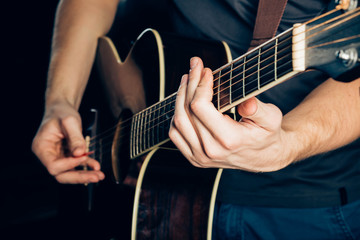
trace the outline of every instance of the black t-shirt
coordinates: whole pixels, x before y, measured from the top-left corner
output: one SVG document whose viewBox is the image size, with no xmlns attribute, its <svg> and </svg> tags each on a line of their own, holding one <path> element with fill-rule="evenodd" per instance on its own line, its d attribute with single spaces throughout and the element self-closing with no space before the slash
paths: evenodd
<svg viewBox="0 0 360 240">
<path fill-rule="evenodd" d="M 276 172 L 266 173 L 254 173 L 238 170 L 224 170 L 219 187 L 217 200 L 224 202 L 252 206 L 291 207 L 323 207 L 336 205 L 360 199 L 360 139 L 353 143 L 336 150 L 300 161 Z M 175 26 L 181 34 L 191 37 L 208 38 L 227 42 L 232 50 L 234 58 L 246 52 L 249 46 L 254 25 L 258 1 L 250 0 L 194 0 L 190 1 L 174 0 L 174 18 Z M 327 78 L 323 73 L 314 71 L 310 71 L 277 86 L 258 96 L 261 101 L 275 104 L 285 114 L 298 105 L 310 92 Z M 282 32 L 290 27 L 295 23 L 303 22 L 324 12 L 328 9 L 329 0 L 289 0 L 279 27 L 278 32 Z"/>
</svg>

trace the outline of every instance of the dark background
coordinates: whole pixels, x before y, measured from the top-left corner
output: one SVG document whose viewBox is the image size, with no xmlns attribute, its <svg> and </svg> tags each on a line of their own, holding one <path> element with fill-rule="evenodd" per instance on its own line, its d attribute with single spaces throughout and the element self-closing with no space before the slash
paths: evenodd
<svg viewBox="0 0 360 240">
<path fill-rule="evenodd" d="M 2 97 L 2 123 L 3 135 L 0 171 L 0 239 L 54 239 L 61 235 L 60 239 L 72 239 L 73 231 L 84 232 L 94 232 L 85 222 L 78 222 L 72 221 L 73 227 L 69 229 L 65 218 L 59 218 L 60 186 L 48 173 L 31 151 L 31 143 L 42 118 L 44 103 L 44 94 L 50 53 L 51 39 L 57 0 L 37 1 L 20 0 L 22 1 L 7 1 L 2 6 L 2 11 L 8 13 L 6 18 L 1 21 L 2 29 L 2 60 L 2 79 L 1 83 Z M 163 22 L 165 5 L 162 0 L 142 2 L 152 2 L 138 9 L 140 0 L 125 4 L 119 13 L 117 22 L 122 22 L 114 26 L 115 30 L 125 33 L 119 41 L 123 46 L 121 54 L 125 54 L 136 36 L 146 27 L 167 28 L 168 20 Z M 84 233 L 84 239 L 88 239 L 88 235 Z"/>
<path fill-rule="evenodd" d="M 8 12 L 7 17 L 1 22 L 2 28 L 3 54 L 2 72 L 6 72 L 2 76 L 2 112 L 3 128 L 5 132 L 2 143 L 2 153 L 0 171 L 0 197 L 0 225 L 4 230 L 0 231 L 0 239 L 17 239 L 21 236 L 39 236 L 36 232 L 42 232 L 42 229 L 50 227 L 57 213 L 57 185 L 52 177 L 51 178 L 31 151 L 31 145 L 32 139 L 36 132 L 42 117 L 44 102 L 44 93 L 54 15 L 57 1 L 49 1 L 5 1 L 8 3 L 2 5 L 2 13 Z"/>
</svg>

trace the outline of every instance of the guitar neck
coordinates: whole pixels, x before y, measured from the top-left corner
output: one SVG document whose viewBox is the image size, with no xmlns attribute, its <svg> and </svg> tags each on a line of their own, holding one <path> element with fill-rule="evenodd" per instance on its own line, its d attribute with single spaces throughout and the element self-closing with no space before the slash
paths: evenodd
<svg viewBox="0 0 360 240">
<path fill-rule="evenodd" d="M 162 101 L 155 104 L 149 107 L 134 115 L 132 119 L 130 139 L 130 157 L 134 158 L 148 151 L 157 146 L 161 145 L 169 140 L 168 133 L 170 127 L 170 123 L 173 116 L 175 107 L 176 93 L 174 93 Z"/>
<path fill-rule="evenodd" d="M 256 48 L 226 65 L 218 69 L 213 72 L 214 78 L 214 96 L 212 101 L 214 105 L 220 112 L 224 112 L 246 100 L 261 93 L 287 79 L 296 73 L 293 68 L 293 64 L 292 29 L 281 34 Z"/>
<path fill-rule="evenodd" d="M 213 70 L 214 82 L 214 92 L 212 101 L 214 105 L 220 112 L 224 112 L 246 100 L 251 97 L 255 96 L 284 81 L 298 72 L 293 70 L 293 64 L 292 29 L 288 30 L 242 56 L 214 71 Z M 132 119 L 131 134 L 130 140 L 131 144 L 131 158 L 134 158 L 168 141 L 168 133 L 175 106 L 176 92 L 161 101 L 134 115 Z"/>
<path fill-rule="evenodd" d="M 219 112 L 223 113 L 244 101 L 265 91 L 285 81 L 298 73 L 310 68 L 314 68 L 325 72 L 335 79 L 342 76 L 352 69 L 358 69 L 360 65 L 358 58 L 360 47 L 360 6 L 344 13 L 336 9 L 311 20 L 303 24 L 298 24 L 233 61 L 221 67 L 213 72 L 214 79 L 213 98 L 212 102 Z M 134 158 L 169 140 L 168 135 L 171 119 L 174 113 L 176 92 L 162 101 L 134 115 L 132 119 L 131 136 L 131 158 Z M 353 73 L 351 77 L 359 77 Z"/>
</svg>

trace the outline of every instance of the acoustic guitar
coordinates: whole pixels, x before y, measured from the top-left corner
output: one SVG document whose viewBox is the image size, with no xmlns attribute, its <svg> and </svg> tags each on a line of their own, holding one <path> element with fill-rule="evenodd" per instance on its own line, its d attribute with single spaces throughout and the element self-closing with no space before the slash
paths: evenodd
<svg viewBox="0 0 360 240">
<path fill-rule="evenodd" d="M 351 80 L 360 76 L 359 52 L 360 48 L 360 8 L 355 5 L 346 10 L 335 9 L 308 22 L 299 24 L 236 59 L 232 60 L 229 47 L 224 42 L 196 41 L 171 35 L 160 35 L 156 30 L 148 29 L 141 34 L 131 49 L 126 59 L 122 62 L 111 39 L 107 37 L 100 38 L 98 43 L 97 62 L 113 115 L 119 117 L 116 126 L 89 138 L 89 151 L 93 152 L 93 157 L 103 162 L 107 161 L 103 156 L 105 152 L 110 152 L 112 177 L 117 184 L 133 187 L 132 203 L 128 207 L 132 209 L 131 239 L 211 239 L 213 213 L 217 190 L 222 171 L 221 169 L 202 169 L 194 167 L 179 153 L 169 140 L 168 133 L 175 106 L 176 92 L 181 76 L 188 71 L 188 61 L 193 56 L 198 56 L 203 59 L 206 66 L 213 69 L 214 82 L 213 105 L 222 113 L 231 112 L 232 108 L 244 101 L 265 91 L 309 69 L 315 69 L 325 72 L 331 77 L 338 80 Z"/>
</svg>

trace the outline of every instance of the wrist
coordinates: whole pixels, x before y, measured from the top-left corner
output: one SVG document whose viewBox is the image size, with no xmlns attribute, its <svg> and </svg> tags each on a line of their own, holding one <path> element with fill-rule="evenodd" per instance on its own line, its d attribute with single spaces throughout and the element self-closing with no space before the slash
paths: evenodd
<svg viewBox="0 0 360 240">
<path fill-rule="evenodd" d="M 54 118 L 63 119 L 69 116 L 74 116 L 80 120 L 80 115 L 78 112 L 77 108 L 75 108 L 73 104 L 72 104 L 65 98 L 52 98 L 51 100 L 47 101 L 46 100 L 44 115 L 44 119 L 49 119 Z"/>
<path fill-rule="evenodd" d="M 300 128 L 297 128 L 292 125 L 290 127 L 288 126 L 284 126 L 283 124 L 282 129 L 282 141 L 284 152 L 283 157 L 284 164 L 289 165 L 304 159 L 310 156 L 311 156 L 310 150 L 308 142 L 309 142 L 305 135 Z"/>
<path fill-rule="evenodd" d="M 45 110 L 54 106 L 61 105 L 66 105 L 71 107 L 77 110 L 79 108 L 81 99 L 79 96 L 77 96 L 70 91 L 65 89 L 59 89 L 53 90 L 49 88 L 48 88 L 45 93 Z"/>
</svg>

